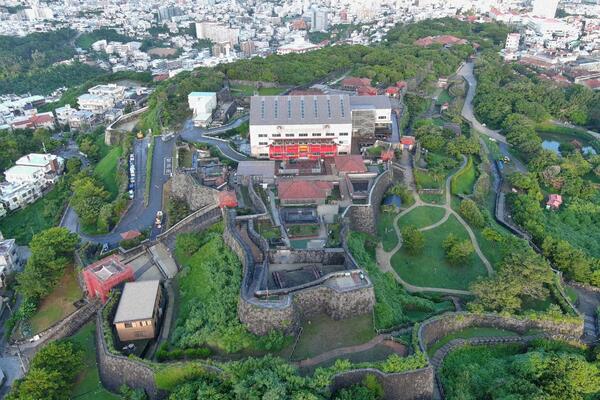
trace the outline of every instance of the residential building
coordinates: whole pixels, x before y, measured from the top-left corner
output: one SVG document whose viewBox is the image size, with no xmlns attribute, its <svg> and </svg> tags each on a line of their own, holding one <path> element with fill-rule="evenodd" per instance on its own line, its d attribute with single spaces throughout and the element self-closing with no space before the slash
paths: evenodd
<svg viewBox="0 0 600 400">
<path fill-rule="evenodd" d="M 298 158 L 318 159 L 343 154 L 349 154 L 351 150 L 352 130 L 350 103 L 349 95 L 312 95 L 308 96 L 255 96 L 251 97 L 249 136 L 252 156 L 258 158 L 267 158 L 279 160 Z"/>
<path fill-rule="evenodd" d="M 31 153 L 21 157 L 14 163 L 19 166 L 23 166 L 38 167 L 43 169 L 44 173 L 49 174 L 53 174 L 57 175 L 63 172 L 64 166 L 64 159 L 60 157 L 53 154 L 45 154 Z"/>
<path fill-rule="evenodd" d="M 12 120 L 11 125 L 12 129 L 32 129 L 41 128 L 54 129 L 55 125 L 55 121 L 54 116 L 52 112 L 42 113 L 38 113 L 40 114 L 34 112 L 33 114 L 16 118 Z"/>
<path fill-rule="evenodd" d="M 217 106 L 217 97 L 215 92 L 191 92 L 188 96 L 188 103 L 193 112 L 193 122 L 195 126 L 206 127 L 212 120 L 213 113 Z"/>
<path fill-rule="evenodd" d="M 119 338 L 123 342 L 147 339 L 153 339 L 156 335 L 158 331 L 158 325 L 162 312 L 161 304 L 162 296 L 160 281 L 156 280 L 147 281 L 131 282 L 125 283 L 124 287 L 115 315 L 113 322 Z"/>
<path fill-rule="evenodd" d="M 80 110 L 89 111 L 95 114 L 103 114 L 114 106 L 115 102 L 113 98 L 109 96 L 96 95 L 87 93 L 78 97 L 78 103 Z"/>
<path fill-rule="evenodd" d="M 322 9 L 314 5 L 310 8 L 311 26 L 311 32 L 326 32 L 328 29 L 328 14 L 327 10 Z"/>
<path fill-rule="evenodd" d="M 229 42 L 232 46 L 238 44 L 240 31 L 239 28 L 232 28 L 226 25 L 215 22 L 210 22 L 206 21 L 204 22 L 198 22 L 195 24 L 196 30 L 196 35 L 198 39 L 208 39 L 214 42 Z"/>
<path fill-rule="evenodd" d="M 126 282 L 134 281 L 134 275 L 132 267 L 123 263 L 118 255 L 113 254 L 87 266 L 82 273 L 89 298 L 99 297 L 104 304 L 109 296 L 110 290 Z"/>
<path fill-rule="evenodd" d="M 546 209 L 558 210 L 562 204 L 563 200 L 561 195 L 557 194 L 550 194 L 548 200 L 546 204 Z"/>
<path fill-rule="evenodd" d="M 314 205 L 325 204 L 327 197 L 330 195 L 333 188 L 333 183 L 328 181 L 321 181 L 297 179 L 291 179 L 287 180 L 279 180 L 277 183 L 277 191 L 280 204 L 288 206 L 293 205 Z"/>
<path fill-rule="evenodd" d="M 352 119 L 352 139 L 359 148 L 371 145 L 378 139 L 385 139 L 391 134 L 392 128 L 392 109 L 389 97 L 384 95 L 376 95 L 372 96 L 349 96 Z"/>
<path fill-rule="evenodd" d="M 105 96 L 109 97 L 113 99 L 115 103 L 120 101 L 124 99 L 125 95 L 125 87 L 115 84 L 105 84 L 103 85 L 97 85 L 89 89 L 88 92 L 93 95 L 98 96 Z"/>
<path fill-rule="evenodd" d="M 78 111 L 76 109 L 71 107 L 70 104 L 64 105 L 66 106 L 56 108 L 54 111 L 58 125 L 62 126 L 66 126 L 69 125 L 70 118 Z"/>
<path fill-rule="evenodd" d="M 0 231 L 0 288 L 5 286 L 7 276 L 16 270 L 21 266 L 23 261 L 20 258 L 18 252 L 18 247 L 16 244 L 15 239 L 5 239 Z"/>
<path fill-rule="evenodd" d="M 42 196 L 42 190 L 41 186 L 24 182 L 0 182 L 0 201 L 6 209 L 12 211 L 25 206 L 34 202 Z"/>
<path fill-rule="evenodd" d="M 508 52 L 514 52 L 518 50 L 521 36 L 519 33 L 509 33 L 506 40 L 505 49 Z"/>
</svg>

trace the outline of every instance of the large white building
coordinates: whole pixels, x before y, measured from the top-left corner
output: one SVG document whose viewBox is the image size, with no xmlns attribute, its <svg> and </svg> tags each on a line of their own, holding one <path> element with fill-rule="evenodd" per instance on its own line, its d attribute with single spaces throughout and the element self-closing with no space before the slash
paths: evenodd
<svg viewBox="0 0 600 400">
<path fill-rule="evenodd" d="M 533 9 L 532 14 L 543 18 L 554 18 L 558 7 L 559 0 L 533 0 Z"/>
<path fill-rule="evenodd" d="M 304 96 L 255 96 L 251 97 L 250 125 L 249 132 L 252 157 L 267 159 L 283 159 L 298 158 L 317 159 L 351 153 L 352 124 L 349 95 L 306 95 Z"/>
<path fill-rule="evenodd" d="M 115 102 L 113 98 L 108 96 L 100 96 L 87 93 L 82 95 L 78 97 L 78 103 L 80 110 L 90 111 L 95 114 L 103 114 L 114 106 Z"/>
<path fill-rule="evenodd" d="M 19 256 L 17 247 L 16 243 L 14 239 L 5 239 L 0 231 L 0 287 L 4 287 L 6 283 L 7 276 L 17 269 L 22 265 L 22 261 Z"/>
<path fill-rule="evenodd" d="M 197 22 L 195 25 L 197 39 L 208 39 L 214 42 L 228 42 L 232 45 L 237 45 L 239 41 L 239 36 L 240 32 L 239 28 L 232 28 L 226 25 L 215 22 L 210 22 L 207 21 L 203 22 Z"/>
<path fill-rule="evenodd" d="M 193 111 L 193 122 L 195 126 L 206 127 L 212 120 L 213 113 L 217 106 L 217 98 L 215 92 L 191 92 L 188 96 L 188 101 L 190 109 Z"/>
</svg>

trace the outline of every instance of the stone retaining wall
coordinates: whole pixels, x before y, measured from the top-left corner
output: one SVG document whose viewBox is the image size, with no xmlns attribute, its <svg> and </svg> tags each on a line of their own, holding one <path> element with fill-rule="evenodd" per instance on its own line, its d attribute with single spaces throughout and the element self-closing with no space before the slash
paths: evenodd
<svg viewBox="0 0 600 400">
<path fill-rule="evenodd" d="M 476 314 L 459 312 L 461 313 L 450 313 L 435 317 L 428 320 L 421 324 L 418 333 L 421 350 L 425 353 L 428 346 L 451 333 L 469 327 L 489 327 L 514 331 L 520 334 L 523 334 L 532 329 L 537 329 L 554 336 L 559 336 L 578 340 L 583 334 L 583 319 L 580 323 L 560 322 L 545 320 L 519 319 L 512 317 L 508 317 L 492 314 Z"/>
<path fill-rule="evenodd" d="M 314 264 L 314 263 L 326 265 L 345 265 L 345 254 L 343 250 L 339 248 L 323 248 L 325 249 L 305 250 L 301 249 L 287 250 L 269 250 L 269 262 L 276 264 Z"/>
<path fill-rule="evenodd" d="M 429 400 L 433 398 L 434 376 L 433 368 L 427 367 L 422 369 L 398 373 L 385 373 L 375 369 L 364 369 L 354 370 L 338 374 L 333 377 L 331 387 L 333 394 L 343 388 L 362 383 L 364 379 L 367 375 L 374 375 L 382 386 L 384 390 L 384 400 Z"/>
<path fill-rule="evenodd" d="M 96 314 L 96 342 L 97 346 L 96 353 L 97 363 L 99 375 L 102 385 L 107 389 L 113 392 L 118 392 L 120 387 L 124 385 L 137 389 L 141 389 L 145 391 L 151 400 L 159 399 L 165 397 L 164 393 L 160 393 L 155 384 L 155 373 L 149 366 L 137 360 L 122 356 L 113 354 L 108 351 L 104 335 L 102 329 L 103 323 L 101 310 Z"/>
</svg>

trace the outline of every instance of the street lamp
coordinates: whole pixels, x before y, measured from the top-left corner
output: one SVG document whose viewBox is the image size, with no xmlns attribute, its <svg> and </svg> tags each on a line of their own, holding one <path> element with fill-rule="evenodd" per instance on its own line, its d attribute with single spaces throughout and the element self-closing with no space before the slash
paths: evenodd
<svg viewBox="0 0 600 400">
<path fill-rule="evenodd" d="M 20 362 L 23 373 L 26 373 L 26 369 L 19 344 L 16 341 L 17 353 Z M 3 297 L 2 300 L 3 303 L 6 304 L 12 317 L 13 311 L 11 305 L 10 307 L 10 302 L 8 297 Z"/>
</svg>

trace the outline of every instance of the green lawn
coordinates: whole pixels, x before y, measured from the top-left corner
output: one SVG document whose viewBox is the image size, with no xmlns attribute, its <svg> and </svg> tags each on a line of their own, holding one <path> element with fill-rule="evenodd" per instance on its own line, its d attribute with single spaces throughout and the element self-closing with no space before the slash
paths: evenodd
<svg viewBox="0 0 600 400">
<path fill-rule="evenodd" d="M 302 326 L 303 330 L 293 355 L 293 360 L 300 360 L 312 357 L 333 349 L 365 343 L 375 336 L 371 313 L 343 320 L 334 320 L 324 314 L 320 314 L 305 321 Z"/>
<path fill-rule="evenodd" d="M 90 322 L 83 327 L 73 336 L 69 340 L 80 346 L 85 351 L 84 362 L 84 368 L 79 377 L 71 394 L 70 398 L 81 400 L 108 400 L 119 399 L 120 397 L 109 392 L 103 388 L 100 382 L 98 370 L 96 362 L 95 347 L 95 322 Z"/>
<path fill-rule="evenodd" d="M 442 242 L 451 232 L 461 240 L 468 239 L 468 233 L 453 215 L 446 222 L 437 228 L 423 232 L 425 239 L 425 247 L 421 254 L 415 256 L 409 255 L 403 247 L 391 258 L 392 266 L 401 277 L 409 283 L 417 286 L 447 288 L 467 290 L 470 283 L 478 277 L 487 275 L 485 267 L 477 255 L 473 253 L 468 264 L 457 266 L 449 264 L 445 258 Z"/>
<path fill-rule="evenodd" d="M 472 193 L 474 184 L 476 179 L 476 173 L 475 168 L 472 157 L 470 157 L 465 167 L 455 175 L 453 177 L 451 181 L 451 191 L 453 195 L 464 194 L 468 194 Z"/>
<path fill-rule="evenodd" d="M 119 187 L 118 176 L 117 176 L 119 160 L 122 153 L 122 148 L 118 146 L 111 149 L 98 163 L 95 167 L 94 171 L 106 189 L 111 195 L 111 201 L 118 195 Z"/>
<path fill-rule="evenodd" d="M 434 355 L 436 351 L 443 347 L 447 343 L 455 339 L 467 339 L 477 337 L 511 336 L 518 336 L 517 332 L 502 329 L 483 327 L 472 327 L 470 328 L 466 328 L 452 333 L 442 338 L 428 347 L 427 352 L 430 357 Z"/>
<path fill-rule="evenodd" d="M 417 207 L 399 219 L 398 223 L 400 227 L 409 225 L 413 225 L 420 229 L 431 225 L 441 220 L 445 214 L 445 209 L 440 207 L 423 206 L 421 207 Z"/>
<path fill-rule="evenodd" d="M 441 105 L 447 102 L 449 103 L 451 102 L 453 98 L 449 93 L 447 89 L 441 92 L 436 102 L 437 105 Z"/>
<path fill-rule="evenodd" d="M 378 234 L 383 246 L 384 251 L 390 251 L 396 246 L 398 242 L 398 238 L 393 227 L 393 222 L 398 214 L 394 212 L 381 212 L 378 219 L 377 226 Z"/>
<path fill-rule="evenodd" d="M 288 228 L 288 234 L 292 237 L 300 237 L 317 236 L 319 232 L 320 226 L 315 224 L 298 224 L 296 225 L 288 225 L 287 230 Z"/>
<path fill-rule="evenodd" d="M 59 182 L 53 189 L 40 199 L 26 207 L 8 215 L 0 220 L 0 230 L 6 238 L 15 238 L 19 245 L 27 245 L 34 234 L 57 225 L 63 212 L 63 206 L 69 195 L 69 188 Z"/>
<path fill-rule="evenodd" d="M 77 273 L 72 267 L 68 267 L 65 273 L 52 292 L 46 298 L 42 300 L 36 312 L 29 320 L 32 328 L 32 334 L 36 334 L 48 328 L 70 314 L 75 311 L 74 302 L 83 296 L 77 281 Z"/>
<path fill-rule="evenodd" d="M 266 221 L 262 221 L 258 223 L 258 233 L 266 239 L 270 239 L 279 238 L 281 237 L 281 234 L 280 229 L 272 225 L 270 222 Z"/>
<path fill-rule="evenodd" d="M 441 188 L 441 183 L 442 183 L 441 179 L 436 179 L 429 171 L 416 168 L 414 170 L 414 175 L 417 187 L 421 189 L 437 189 Z"/>
</svg>

